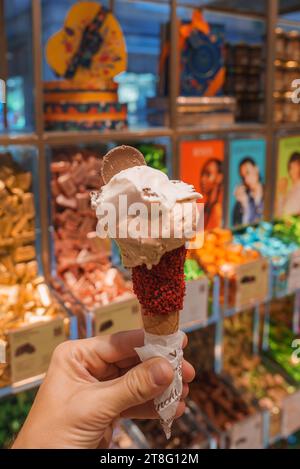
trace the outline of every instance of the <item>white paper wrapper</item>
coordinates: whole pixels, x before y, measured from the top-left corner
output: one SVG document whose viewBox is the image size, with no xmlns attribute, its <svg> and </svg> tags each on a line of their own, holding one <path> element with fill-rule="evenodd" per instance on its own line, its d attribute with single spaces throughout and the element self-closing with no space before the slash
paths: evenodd
<svg viewBox="0 0 300 469">
<path fill-rule="evenodd" d="M 162 357 L 167 359 L 171 365 L 174 371 L 174 380 L 164 393 L 154 400 L 155 408 L 160 417 L 162 426 L 166 435 L 167 439 L 169 439 L 171 435 L 171 428 L 182 392 L 182 364 L 183 354 L 182 347 L 184 336 L 184 334 L 181 330 L 171 335 L 160 336 L 145 332 L 144 346 L 135 349 L 139 356 L 142 362 L 154 357 Z"/>
</svg>

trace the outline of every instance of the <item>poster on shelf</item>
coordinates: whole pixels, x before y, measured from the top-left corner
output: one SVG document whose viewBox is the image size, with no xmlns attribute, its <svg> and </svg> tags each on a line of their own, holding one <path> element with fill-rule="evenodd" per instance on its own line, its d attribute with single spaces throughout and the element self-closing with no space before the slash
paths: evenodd
<svg viewBox="0 0 300 469">
<path fill-rule="evenodd" d="M 229 197 L 228 214 L 229 226 L 233 227 L 249 225 L 258 222 L 263 219 L 264 209 L 265 187 L 266 157 L 266 142 L 262 139 L 242 139 L 230 141 L 229 153 L 230 160 L 229 167 Z"/>
<path fill-rule="evenodd" d="M 300 215 L 300 136 L 289 137 L 279 139 L 277 161 L 277 173 L 275 197 L 275 216 L 279 218 L 290 215 Z"/>
<path fill-rule="evenodd" d="M 205 230 L 211 230 L 217 227 L 221 227 L 223 223 L 223 203 L 224 181 L 224 141 L 220 140 L 201 140 L 199 141 L 182 141 L 180 147 L 180 179 L 187 183 L 194 185 L 195 189 L 200 192 L 203 196 L 202 202 L 204 202 L 204 220 Z"/>
</svg>

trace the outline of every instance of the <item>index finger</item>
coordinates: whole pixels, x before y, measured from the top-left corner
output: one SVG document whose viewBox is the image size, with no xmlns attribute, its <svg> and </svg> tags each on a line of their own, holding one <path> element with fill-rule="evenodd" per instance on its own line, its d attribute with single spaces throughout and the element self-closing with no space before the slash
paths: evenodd
<svg viewBox="0 0 300 469">
<path fill-rule="evenodd" d="M 116 333 L 112 335 L 98 336 L 86 340 L 85 345 L 91 353 L 95 353 L 103 360 L 107 363 L 114 363 L 119 361 L 125 359 L 137 356 L 135 348 L 143 346 L 144 342 L 144 331 L 141 329 L 135 330 Z"/>
<path fill-rule="evenodd" d="M 103 360 L 107 363 L 114 363 L 129 358 L 138 356 L 135 350 L 136 347 L 142 347 L 144 344 L 144 330 L 142 329 L 120 332 L 119 332 L 112 335 L 98 336 L 85 340 L 85 345 L 91 353 L 95 353 Z M 187 344 L 187 336 L 184 334 L 183 347 L 184 349 Z"/>
</svg>

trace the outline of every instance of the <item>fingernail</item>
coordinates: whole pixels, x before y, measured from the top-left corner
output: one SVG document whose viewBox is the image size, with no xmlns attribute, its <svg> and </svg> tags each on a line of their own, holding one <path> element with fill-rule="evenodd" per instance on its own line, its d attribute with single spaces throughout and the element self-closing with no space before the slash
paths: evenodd
<svg viewBox="0 0 300 469">
<path fill-rule="evenodd" d="M 158 361 L 151 366 L 149 371 L 152 377 L 153 382 L 158 386 L 167 385 L 165 384 L 170 384 L 171 380 L 171 368 L 169 364 L 162 360 Z"/>
</svg>

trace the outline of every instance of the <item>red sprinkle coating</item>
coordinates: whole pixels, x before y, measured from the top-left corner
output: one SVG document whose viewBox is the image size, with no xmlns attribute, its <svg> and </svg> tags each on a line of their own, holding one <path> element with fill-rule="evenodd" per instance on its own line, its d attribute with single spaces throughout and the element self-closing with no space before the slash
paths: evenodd
<svg viewBox="0 0 300 469">
<path fill-rule="evenodd" d="M 185 292 L 184 269 L 184 264 L 186 253 L 185 245 L 181 247 L 166 253 L 162 257 L 158 265 L 152 267 L 152 269 L 148 269 L 145 264 L 132 268 L 133 289 L 139 301 L 145 312 L 153 315 L 162 314 L 166 314 L 183 309 L 183 301 Z"/>
</svg>

